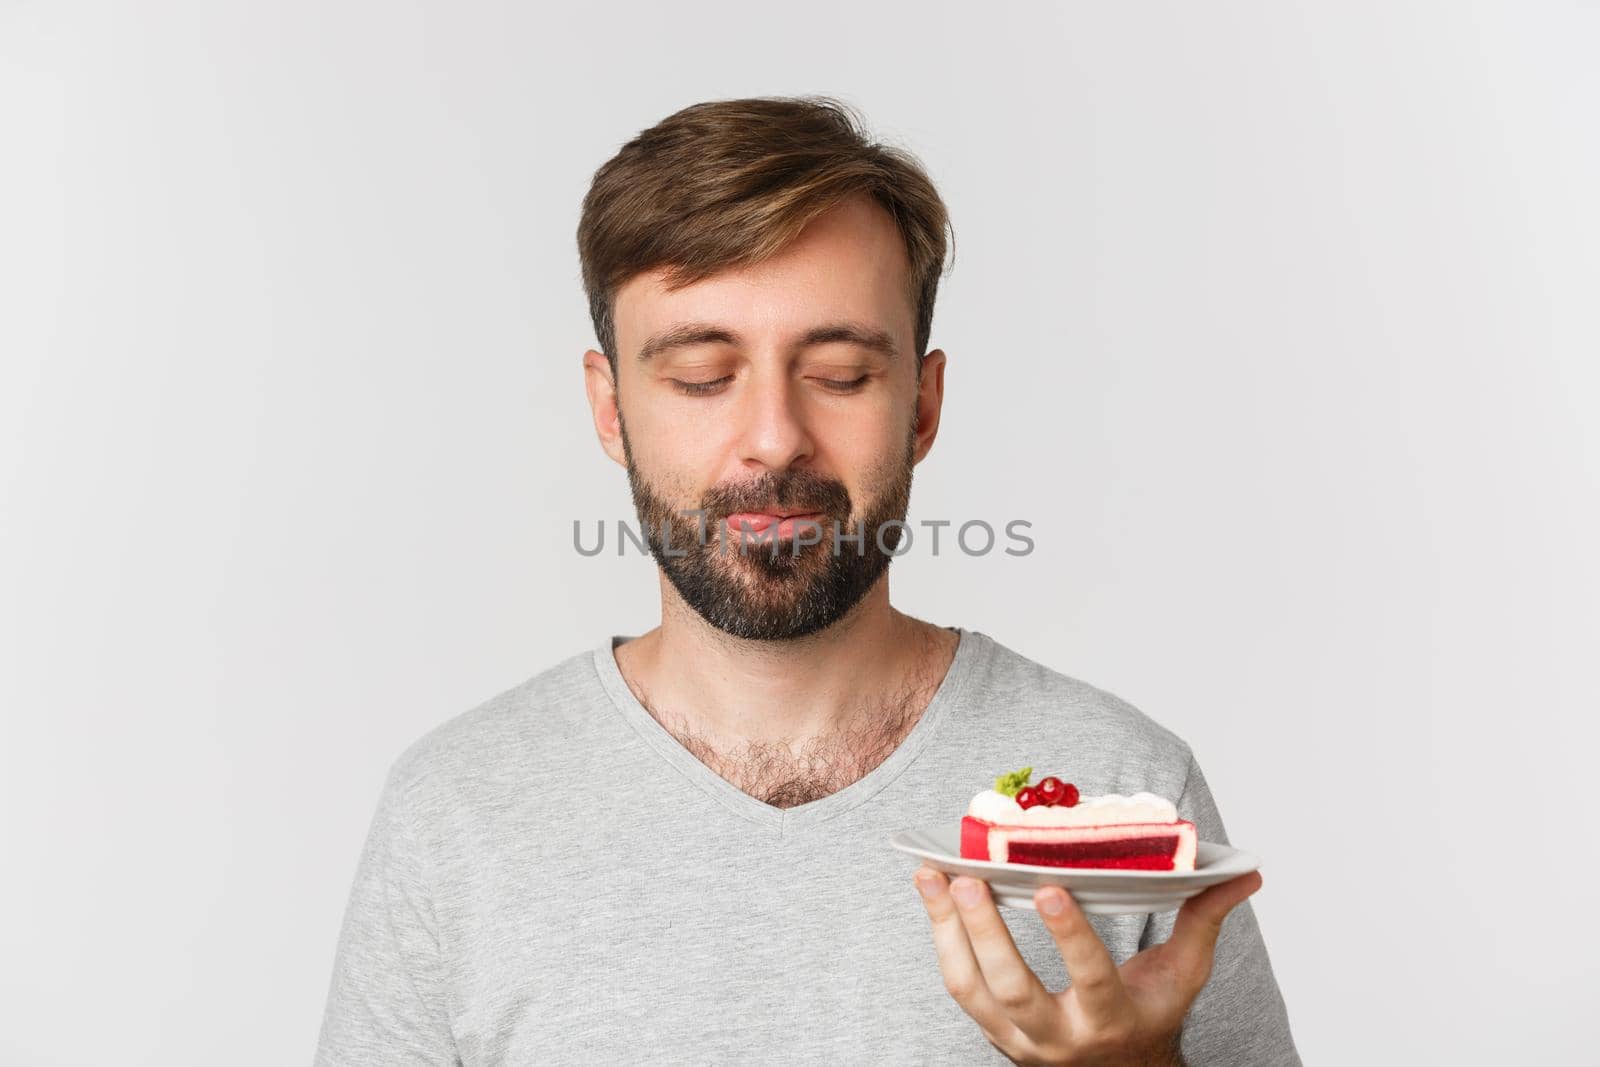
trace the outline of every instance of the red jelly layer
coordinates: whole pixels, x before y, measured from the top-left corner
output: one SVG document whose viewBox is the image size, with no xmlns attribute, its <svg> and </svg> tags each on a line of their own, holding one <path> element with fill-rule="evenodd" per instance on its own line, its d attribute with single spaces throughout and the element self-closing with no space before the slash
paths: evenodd
<svg viewBox="0 0 1600 1067">
<path fill-rule="evenodd" d="M 1179 839 L 1174 835 L 1163 837 L 1145 837 L 1131 840 L 1077 843 L 1040 843 L 1017 841 L 1010 844 L 1008 862 L 1039 865 L 1088 866 L 1099 868 L 1169 870 L 1173 868 L 1173 859 Z"/>
</svg>

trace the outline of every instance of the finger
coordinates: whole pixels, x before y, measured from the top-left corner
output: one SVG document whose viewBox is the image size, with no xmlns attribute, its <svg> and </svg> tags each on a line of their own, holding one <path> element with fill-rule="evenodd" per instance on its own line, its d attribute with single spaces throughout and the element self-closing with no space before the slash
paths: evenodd
<svg viewBox="0 0 1600 1067">
<path fill-rule="evenodd" d="M 1124 1017 L 1131 1002 L 1114 960 L 1074 898 L 1061 886 L 1045 886 L 1036 891 L 1035 903 L 1062 956 L 1080 1007 L 1087 1019 L 1095 1023 L 1104 1024 Z"/>
<path fill-rule="evenodd" d="M 914 874 L 917 886 L 929 916 L 940 968 L 947 991 L 963 1010 L 981 1027 L 991 1040 L 1010 1041 L 1017 1028 L 989 987 L 979 966 L 966 930 L 957 912 L 957 907 L 949 891 L 949 881 L 944 874 L 924 865 Z"/>
<path fill-rule="evenodd" d="M 951 894 L 957 901 L 959 915 L 986 983 L 1011 1020 L 1031 1038 L 1042 1042 L 1059 1035 L 1064 1022 L 1060 1006 L 1021 956 L 985 882 L 969 876 L 961 876 L 951 881 Z"/>
<path fill-rule="evenodd" d="M 1224 919 L 1236 906 L 1260 888 L 1262 881 L 1260 873 L 1253 871 L 1210 887 L 1184 901 L 1180 907 L 1168 945 L 1187 974 L 1202 983 L 1209 974 L 1215 947 Z"/>
</svg>

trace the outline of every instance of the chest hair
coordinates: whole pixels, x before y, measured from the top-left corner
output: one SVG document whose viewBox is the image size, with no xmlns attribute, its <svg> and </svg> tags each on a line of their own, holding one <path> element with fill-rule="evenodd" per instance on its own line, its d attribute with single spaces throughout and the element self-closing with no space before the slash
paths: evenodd
<svg viewBox="0 0 1600 1067">
<path fill-rule="evenodd" d="M 892 754 L 920 719 L 937 688 L 937 680 L 915 675 L 886 699 L 857 711 L 846 728 L 811 740 L 797 751 L 789 743 L 748 741 L 721 751 L 692 729 L 684 719 L 652 704 L 645 693 L 634 692 L 646 709 L 681 745 L 715 773 L 745 793 L 773 807 L 790 808 L 829 796 L 862 779 Z"/>
</svg>

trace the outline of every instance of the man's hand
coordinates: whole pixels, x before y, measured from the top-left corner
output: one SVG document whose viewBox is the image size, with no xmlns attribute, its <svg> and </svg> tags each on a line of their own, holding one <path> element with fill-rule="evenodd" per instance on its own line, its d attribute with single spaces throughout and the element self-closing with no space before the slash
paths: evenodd
<svg viewBox="0 0 1600 1067">
<path fill-rule="evenodd" d="M 924 864 L 914 875 L 931 920 L 933 936 L 947 990 L 996 1048 L 1017 1064 L 1044 1067 L 1164 1067 L 1182 1064 L 1177 1042 L 1184 1015 L 1210 975 L 1215 945 L 1223 920 L 1231 909 L 1261 887 L 1261 875 L 1254 871 L 1211 887 L 1183 902 L 1170 939 L 1134 955 L 1119 969 L 1072 896 L 1055 885 L 1038 888 L 1033 900 L 1060 951 L 1071 982 L 1062 993 L 1051 993 L 1024 962 L 984 882 L 964 875 L 951 880 Z"/>
</svg>

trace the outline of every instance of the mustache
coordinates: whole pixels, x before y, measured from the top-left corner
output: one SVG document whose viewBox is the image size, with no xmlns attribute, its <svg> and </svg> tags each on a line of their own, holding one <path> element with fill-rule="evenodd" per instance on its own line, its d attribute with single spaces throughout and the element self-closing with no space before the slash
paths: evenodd
<svg viewBox="0 0 1600 1067">
<path fill-rule="evenodd" d="M 850 496 L 842 483 L 806 472 L 789 472 L 781 475 L 768 475 L 753 482 L 727 486 L 718 486 L 704 494 L 700 505 L 707 514 L 722 518 L 739 513 L 763 513 L 787 516 L 817 514 L 829 515 L 850 514 Z"/>
</svg>

